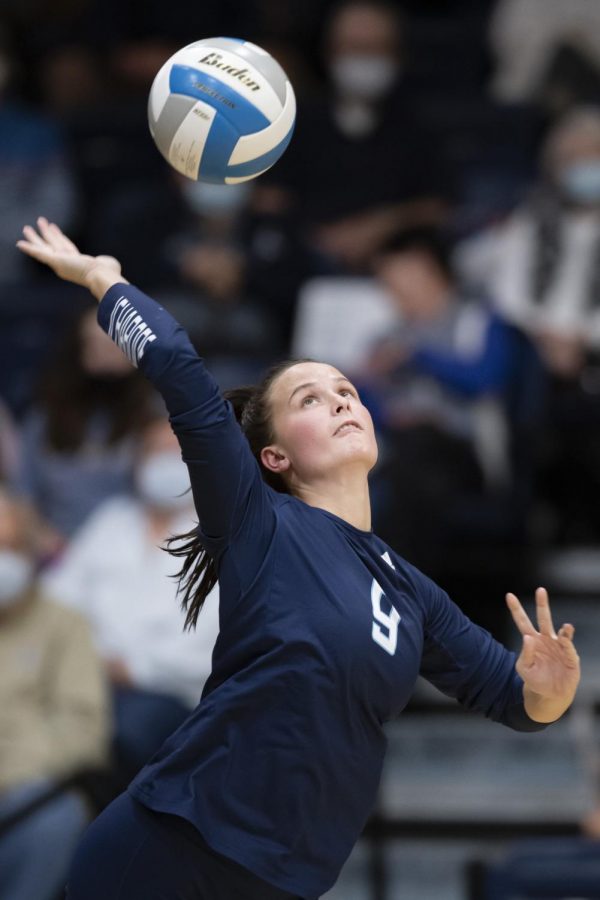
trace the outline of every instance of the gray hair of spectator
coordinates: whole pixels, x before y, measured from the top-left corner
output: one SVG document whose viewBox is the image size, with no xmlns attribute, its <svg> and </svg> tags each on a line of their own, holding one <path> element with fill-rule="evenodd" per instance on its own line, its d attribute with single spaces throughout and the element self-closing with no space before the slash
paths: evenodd
<svg viewBox="0 0 600 900">
<path fill-rule="evenodd" d="M 372 10 L 386 16 L 395 28 L 398 50 L 402 49 L 405 26 L 405 17 L 401 10 L 393 3 L 386 0 L 341 0 L 328 11 L 323 28 L 323 44 L 326 50 L 331 39 L 332 31 L 339 16 L 348 9 L 363 8 Z"/>
</svg>

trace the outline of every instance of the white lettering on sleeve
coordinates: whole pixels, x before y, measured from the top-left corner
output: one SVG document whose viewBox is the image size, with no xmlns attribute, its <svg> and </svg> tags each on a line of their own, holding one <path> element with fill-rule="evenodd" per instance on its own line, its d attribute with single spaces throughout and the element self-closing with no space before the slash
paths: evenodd
<svg viewBox="0 0 600 900">
<path fill-rule="evenodd" d="M 137 367 L 145 352 L 147 345 L 156 340 L 156 336 L 140 315 L 126 298 L 122 295 L 114 306 L 110 316 L 108 334 L 125 354 L 132 364 Z"/>
</svg>

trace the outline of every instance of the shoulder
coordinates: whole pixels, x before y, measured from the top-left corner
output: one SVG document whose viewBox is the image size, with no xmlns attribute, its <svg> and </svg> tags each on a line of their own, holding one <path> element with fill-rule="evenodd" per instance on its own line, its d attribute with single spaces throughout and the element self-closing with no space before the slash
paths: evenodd
<svg viewBox="0 0 600 900">
<path fill-rule="evenodd" d="M 386 552 L 388 553 L 394 568 L 398 573 L 405 586 L 424 609 L 432 609 L 440 600 L 447 599 L 447 595 L 439 585 L 423 572 L 392 549 L 388 547 Z"/>
</svg>

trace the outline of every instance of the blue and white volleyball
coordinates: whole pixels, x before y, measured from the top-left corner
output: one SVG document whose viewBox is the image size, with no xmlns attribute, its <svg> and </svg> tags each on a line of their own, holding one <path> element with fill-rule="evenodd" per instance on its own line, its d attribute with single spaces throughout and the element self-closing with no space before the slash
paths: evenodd
<svg viewBox="0 0 600 900">
<path fill-rule="evenodd" d="M 149 94 L 148 113 L 150 132 L 161 154 L 177 171 L 191 179 L 220 184 L 234 184 L 252 179 L 269 169 L 280 157 L 290 142 L 295 122 L 296 104 L 293 88 L 283 69 L 269 53 L 251 42 L 220 37 L 201 40 L 190 44 L 175 53 L 157 73 Z"/>
</svg>

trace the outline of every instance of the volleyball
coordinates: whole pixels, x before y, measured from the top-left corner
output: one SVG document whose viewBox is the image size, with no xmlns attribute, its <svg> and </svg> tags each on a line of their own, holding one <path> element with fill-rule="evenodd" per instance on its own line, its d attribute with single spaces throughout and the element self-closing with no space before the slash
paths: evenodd
<svg viewBox="0 0 600 900">
<path fill-rule="evenodd" d="M 220 37 L 205 39 L 189 44 L 172 55 L 157 73 L 149 93 L 148 116 L 151 135 L 158 149 L 173 168 L 190 179 L 221 184 L 233 184 L 253 179 L 271 167 L 286 149 L 292 136 L 296 113 L 296 103 L 293 88 L 283 69 L 267 51 L 248 41 Z"/>
</svg>

